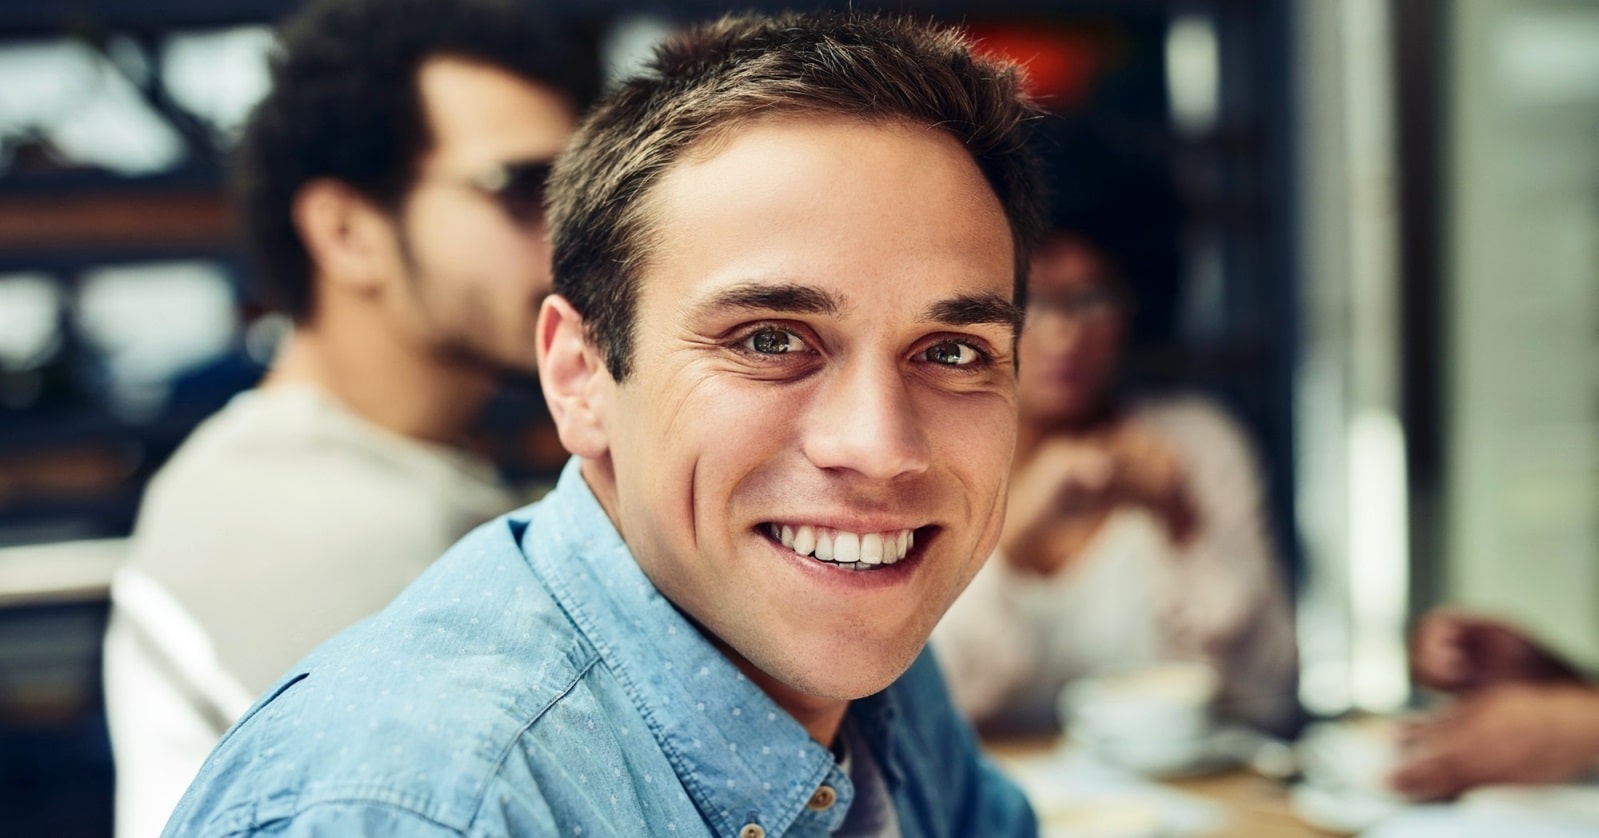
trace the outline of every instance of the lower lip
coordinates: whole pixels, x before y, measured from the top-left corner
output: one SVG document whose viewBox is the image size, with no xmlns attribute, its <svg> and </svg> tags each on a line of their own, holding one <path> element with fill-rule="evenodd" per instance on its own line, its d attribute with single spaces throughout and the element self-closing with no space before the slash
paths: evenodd
<svg viewBox="0 0 1599 838">
<path fill-rule="evenodd" d="M 872 591 L 899 586 L 907 581 L 915 572 L 928 546 L 938 535 L 937 530 L 918 529 L 915 544 L 904 558 L 890 565 L 881 565 L 871 570 L 853 570 L 806 556 L 801 556 L 764 533 L 764 525 L 755 532 L 759 537 L 790 564 L 822 586 L 842 592 Z"/>
</svg>

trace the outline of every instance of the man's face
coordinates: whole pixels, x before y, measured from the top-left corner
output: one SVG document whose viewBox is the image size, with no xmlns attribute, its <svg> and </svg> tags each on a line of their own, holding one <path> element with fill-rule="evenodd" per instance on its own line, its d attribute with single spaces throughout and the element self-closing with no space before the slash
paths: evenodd
<svg viewBox="0 0 1599 838">
<path fill-rule="evenodd" d="M 486 65 L 438 57 L 423 64 L 417 81 L 433 143 L 418 163 L 416 179 L 398 219 L 402 269 L 409 274 L 410 294 L 396 295 L 397 314 L 420 345 L 451 358 L 503 369 L 532 372 L 535 365 L 535 324 L 539 302 L 550 290 L 550 250 L 542 213 L 515 218 L 478 181 L 501 165 L 553 160 L 576 126 L 572 106 L 558 92 Z"/>
<path fill-rule="evenodd" d="M 902 673 L 923 646 L 934 624 L 984 561 L 998 537 L 1016 424 L 1012 239 L 1002 206 L 958 142 L 936 130 L 840 119 L 786 117 L 756 121 L 686 157 L 666 173 L 650 198 L 658 236 L 640 280 L 632 374 L 619 386 L 602 377 L 607 455 L 589 463 L 585 473 L 648 577 L 766 688 L 831 700 L 856 698 L 880 690 Z"/>
</svg>

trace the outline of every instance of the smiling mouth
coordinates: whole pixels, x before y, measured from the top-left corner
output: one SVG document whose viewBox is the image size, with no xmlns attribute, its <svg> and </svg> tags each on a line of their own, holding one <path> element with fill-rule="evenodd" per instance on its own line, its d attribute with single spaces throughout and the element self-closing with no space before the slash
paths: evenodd
<svg viewBox="0 0 1599 838">
<path fill-rule="evenodd" d="M 909 555 L 915 544 L 915 529 L 905 529 L 882 532 L 858 533 L 817 526 L 782 524 L 770 522 L 760 528 L 768 537 L 797 554 L 844 569 L 857 570 L 876 570 L 894 565 Z"/>
</svg>

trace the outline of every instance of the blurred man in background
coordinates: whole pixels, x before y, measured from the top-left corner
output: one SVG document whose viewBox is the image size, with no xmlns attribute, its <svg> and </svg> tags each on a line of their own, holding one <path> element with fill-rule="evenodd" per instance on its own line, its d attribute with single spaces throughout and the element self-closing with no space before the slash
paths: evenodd
<svg viewBox="0 0 1599 838">
<path fill-rule="evenodd" d="M 131 836 L 155 834 L 219 735 L 298 658 L 335 632 L 382 607 L 461 534 L 526 500 L 502 483 L 491 466 L 457 447 L 504 373 L 533 371 L 536 312 L 550 285 L 549 250 L 541 205 L 543 180 L 574 126 L 582 88 L 557 31 L 513 0 L 329 0 L 314 3 L 285 24 L 272 65 L 272 89 L 249 120 L 236 161 L 236 189 L 244 229 L 262 268 L 264 296 L 294 319 L 294 330 L 263 383 L 201 426 L 153 482 L 139 514 L 130 558 L 113 585 L 114 612 L 106 643 L 107 708 L 117 763 L 117 832 Z"/>
<path fill-rule="evenodd" d="M 1599 770 L 1599 685 L 1583 678 L 1574 667 L 1512 625 L 1441 608 L 1426 615 L 1418 626 L 1412 640 L 1412 669 L 1417 684 L 1457 695 L 1451 706 L 1409 730 L 1404 761 L 1391 777 L 1395 789 L 1416 798 L 1446 798 L 1478 785 L 1565 782 Z"/>
</svg>

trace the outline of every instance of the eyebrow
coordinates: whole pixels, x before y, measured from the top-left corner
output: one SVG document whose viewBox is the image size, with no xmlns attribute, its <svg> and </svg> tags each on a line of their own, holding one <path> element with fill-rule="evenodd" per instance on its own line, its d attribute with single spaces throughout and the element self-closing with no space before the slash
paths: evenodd
<svg viewBox="0 0 1599 838">
<path fill-rule="evenodd" d="M 923 320 L 954 326 L 986 325 L 990 324 L 1007 326 L 1019 331 L 1022 321 L 1022 310 L 1012 300 L 997 294 L 964 295 L 940 301 L 929 306 L 923 316 Z"/>
<path fill-rule="evenodd" d="M 777 311 L 805 314 L 837 315 L 844 307 L 841 299 L 831 292 L 800 284 L 776 284 L 744 283 L 721 290 L 697 306 L 701 310 L 708 310 L 728 308 Z"/>
<path fill-rule="evenodd" d="M 743 283 L 719 291 L 694 307 L 699 310 L 734 309 L 766 310 L 802 314 L 838 315 L 845 307 L 841 298 L 832 292 L 806 285 L 793 283 L 781 284 Z M 1013 301 L 1001 295 L 986 293 L 958 296 L 933 303 L 924 310 L 920 320 L 950 326 L 1003 325 L 1019 331 L 1022 320 L 1022 311 Z"/>
</svg>

